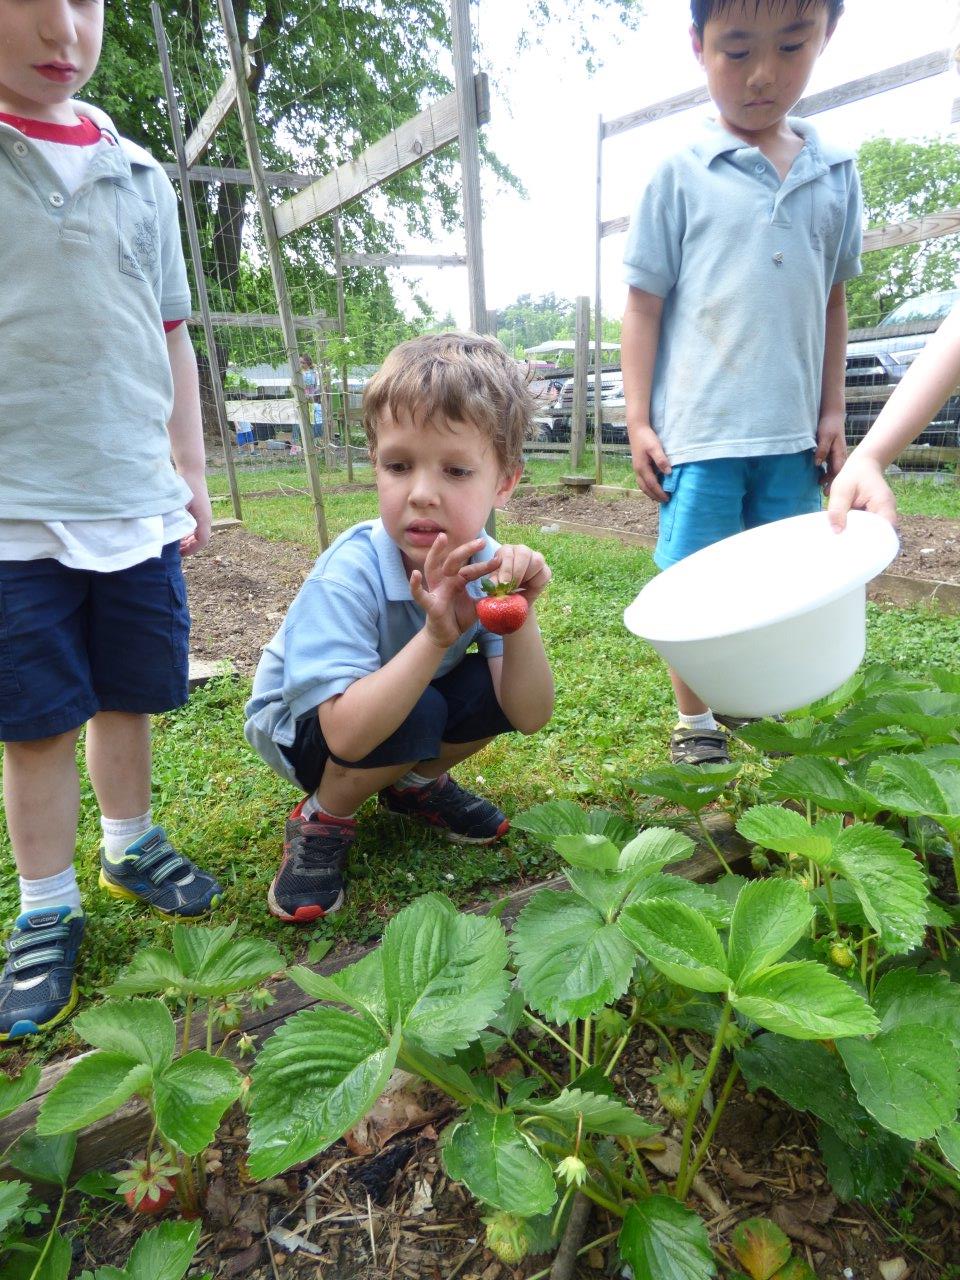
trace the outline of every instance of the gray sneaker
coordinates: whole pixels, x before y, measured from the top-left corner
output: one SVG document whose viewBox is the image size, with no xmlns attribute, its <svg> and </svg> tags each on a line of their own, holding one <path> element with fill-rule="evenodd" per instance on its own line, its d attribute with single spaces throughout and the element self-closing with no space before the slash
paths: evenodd
<svg viewBox="0 0 960 1280">
<path fill-rule="evenodd" d="M 670 744 L 671 761 L 676 764 L 700 765 L 705 764 L 726 764 L 731 762 L 728 748 L 729 736 L 723 729 L 711 730 L 695 730 L 679 724 L 671 733 Z"/>
</svg>

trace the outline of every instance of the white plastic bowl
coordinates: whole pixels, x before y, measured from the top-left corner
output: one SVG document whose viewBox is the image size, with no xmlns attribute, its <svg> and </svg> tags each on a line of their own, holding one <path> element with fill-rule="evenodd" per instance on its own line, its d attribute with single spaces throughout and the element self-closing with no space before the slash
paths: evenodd
<svg viewBox="0 0 960 1280">
<path fill-rule="evenodd" d="M 831 529 L 826 512 L 794 517 L 749 530 L 707 547 L 673 566 L 649 582 L 623 614 L 628 630 L 647 640 L 692 689 L 717 712 L 738 716 L 765 716 L 796 709 L 837 689 L 856 669 L 864 656 L 866 584 L 895 558 L 900 543 L 889 522 L 868 512 L 852 511 L 842 534 Z"/>
</svg>

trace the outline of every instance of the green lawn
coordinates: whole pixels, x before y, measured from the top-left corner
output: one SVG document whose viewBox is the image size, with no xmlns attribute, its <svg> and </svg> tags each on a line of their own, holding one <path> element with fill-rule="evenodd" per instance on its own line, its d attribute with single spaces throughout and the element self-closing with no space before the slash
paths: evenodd
<svg viewBox="0 0 960 1280">
<path fill-rule="evenodd" d="M 256 759 L 242 738 L 243 709 L 250 683 L 226 679 L 197 692 L 184 710 L 156 718 L 153 809 L 177 843 L 224 879 L 228 894 L 222 917 L 239 920 L 241 933 L 270 935 L 291 958 L 313 937 L 329 935 L 353 941 L 375 938 L 392 912 L 426 890 L 441 890 L 460 902 L 500 891 L 520 873 L 537 879 L 554 868 L 552 854 L 516 833 L 501 847 L 454 846 L 411 826 L 396 825 L 370 805 L 364 812 L 351 869 L 351 894 L 344 912 L 314 929 L 295 932 L 270 918 L 263 899 L 280 854 L 283 820 L 297 796 Z M 552 723 L 534 737 L 501 739 L 458 771 L 463 784 L 483 790 L 511 814 L 551 796 L 571 798 L 588 805 L 609 805 L 637 818 L 627 785 L 632 776 L 662 760 L 673 714 L 664 667 L 650 648 L 624 630 L 621 611 L 655 570 L 647 551 L 583 536 L 542 534 L 538 528 L 513 526 L 500 518 L 498 538 L 526 542 L 544 551 L 555 577 L 538 611 L 559 690 Z M 98 823 L 94 799 L 85 781 L 77 863 L 89 918 L 80 978 L 86 996 L 108 981 L 141 943 L 162 944 L 169 926 L 137 909 L 108 899 L 96 888 Z M 915 610 L 879 610 L 869 610 L 869 656 L 922 672 L 930 665 L 952 663 L 960 637 L 960 621 Z M 249 500 L 245 511 L 249 528 L 265 537 L 313 543 L 313 523 L 307 497 Z M 372 493 L 329 494 L 326 506 L 331 534 L 376 511 Z M 5 834 L 0 834 L 0 915 L 10 921 L 17 910 L 17 883 Z M 41 1045 L 43 1054 L 70 1041 L 69 1026 Z"/>
</svg>

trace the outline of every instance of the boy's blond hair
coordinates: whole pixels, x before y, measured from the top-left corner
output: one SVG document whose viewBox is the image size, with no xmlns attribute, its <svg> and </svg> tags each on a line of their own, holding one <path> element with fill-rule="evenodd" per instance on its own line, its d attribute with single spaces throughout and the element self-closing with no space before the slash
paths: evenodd
<svg viewBox="0 0 960 1280">
<path fill-rule="evenodd" d="M 513 474 L 522 463 L 522 444 L 529 431 L 535 406 L 522 368 L 496 339 L 471 333 L 450 332 L 420 336 L 397 345 L 363 390 L 363 420 L 372 457 L 376 457 L 378 421 L 385 410 L 395 422 L 406 411 L 418 427 L 446 422 L 469 422 L 490 440 L 504 474 Z"/>
</svg>

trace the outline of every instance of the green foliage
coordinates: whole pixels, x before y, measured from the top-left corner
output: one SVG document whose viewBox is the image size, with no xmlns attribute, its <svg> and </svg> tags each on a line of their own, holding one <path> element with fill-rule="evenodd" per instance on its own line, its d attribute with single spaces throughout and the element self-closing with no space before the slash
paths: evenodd
<svg viewBox="0 0 960 1280">
<path fill-rule="evenodd" d="M 707 1280 L 716 1274 L 716 1267 L 705 1224 L 696 1214 L 671 1197 L 656 1195 L 628 1207 L 618 1241 L 622 1256 L 632 1268 L 635 1280 Z"/>
<path fill-rule="evenodd" d="M 960 202 L 960 145 L 950 140 L 907 141 L 902 139 L 874 138 L 864 143 L 858 151 L 858 165 L 863 189 L 865 225 L 872 228 L 912 219 L 954 207 Z M 863 274 L 848 283 L 848 305 L 851 327 L 874 325 L 899 303 L 923 292 L 953 288 L 957 279 L 957 258 L 960 237 L 953 237 L 866 254 Z"/>
</svg>

